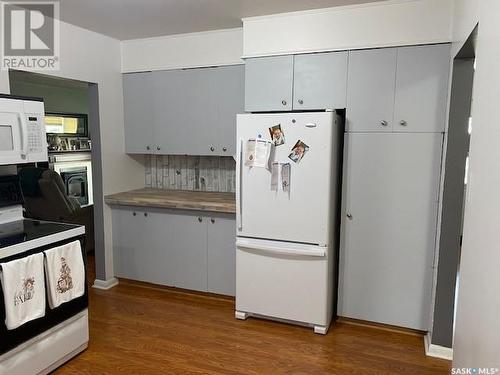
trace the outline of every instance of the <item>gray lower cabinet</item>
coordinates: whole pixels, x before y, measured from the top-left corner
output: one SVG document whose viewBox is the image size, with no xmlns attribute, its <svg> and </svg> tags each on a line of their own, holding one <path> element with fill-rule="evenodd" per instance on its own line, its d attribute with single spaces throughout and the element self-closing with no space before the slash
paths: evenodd
<svg viewBox="0 0 500 375">
<path fill-rule="evenodd" d="M 232 156 L 235 152 L 235 143 L 236 115 L 244 111 L 244 65 L 236 65 L 207 68 L 160 71 L 141 73 L 128 73 L 123 75 L 124 95 L 125 143 L 126 153 L 137 154 L 205 155 Z"/>
<path fill-rule="evenodd" d="M 235 296 L 235 215 L 215 214 L 175 210 L 155 209 L 139 209 L 132 207 L 115 206 L 112 210 L 113 220 L 113 243 L 115 275 L 119 277 L 186 289 Z"/>
<path fill-rule="evenodd" d="M 342 316 L 421 330 L 428 330 L 432 286 L 441 154 L 443 137 L 440 133 L 348 133 L 346 141 L 347 154 L 344 174 L 342 236 L 339 265 L 340 269 L 338 314 Z"/>
<path fill-rule="evenodd" d="M 219 216 L 210 218 L 210 222 L 208 230 L 208 240 L 207 253 L 208 291 L 214 293 L 234 296 L 236 283 L 236 263 L 235 240 L 235 221 L 233 216 Z"/>
</svg>

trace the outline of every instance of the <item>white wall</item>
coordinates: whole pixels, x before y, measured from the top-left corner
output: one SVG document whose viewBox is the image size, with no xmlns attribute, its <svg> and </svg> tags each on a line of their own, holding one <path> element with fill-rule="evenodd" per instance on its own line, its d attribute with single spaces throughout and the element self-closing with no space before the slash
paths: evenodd
<svg viewBox="0 0 500 375">
<path fill-rule="evenodd" d="M 453 0 L 400 0 L 341 7 L 248 18 L 243 19 L 244 39 L 243 57 L 249 57 L 282 54 L 336 50 L 446 42 L 451 41 Z"/>
<path fill-rule="evenodd" d="M 473 118 L 470 157 L 470 180 L 465 212 L 464 234 L 460 273 L 460 281 L 456 327 L 454 342 L 454 367 L 500 367 L 500 247 L 499 234 L 500 212 L 500 149 L 497 144 L 500 139 L 500 115 L 498 109 L 498 101 L 500 97 L 500 0 L 456 0 L 454 38 L 456 45 L 454 50 L 458 51 L 465 38 L 471 33 L 475 25 L 479 21 L 476 57 L 477 67 L 475 77 L 472 114 Z"/>
<path fill-rule="evenodd" d="M 243 32 L 241 28 L 184 34 L 152 38 L 132 40 L 122 42 L 122 72 L 131 72 L 188 68 L 224 65 L 242 64 Z"/>
<path fill-rule="evenodd" d="M 104 194 L 108 194 L 144 186 L 144 167 L 124 153 L 123 94 L 122 87 L 120 41 L 61 22 L 60 34 L 61 38 L 61 48 L 60 71 L 48 72 L 38 72 L 65 78 L 97 83 L 99 90 L 100 122 L 100 133 L 102 144 L 102 174 Z M 112 232 L 111 213 L 109 208 L 105 206 L 104 218 L 106 266 L 105 279 L 113 278 L 112 239 Z M 0 74 L 0 92 L 9 93 L 8 71 L 2 70 Z"/>
</svg>

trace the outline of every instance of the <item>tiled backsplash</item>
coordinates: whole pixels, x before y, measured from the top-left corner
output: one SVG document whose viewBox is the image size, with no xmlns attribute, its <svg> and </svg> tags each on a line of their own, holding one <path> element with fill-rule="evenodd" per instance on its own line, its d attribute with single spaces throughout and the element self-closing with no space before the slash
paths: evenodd
<svg viewBox="0 0 500 375">
<path fill-rule="evenodd" d="M 145 186 L 149 187 L 163 189 L 190 190 L 204 191 L 235 192 L 235 169 L 236 163 L 232 157 L 198 156 L 161 156 L 153 155 L 146 157 Z"/>
</svg>

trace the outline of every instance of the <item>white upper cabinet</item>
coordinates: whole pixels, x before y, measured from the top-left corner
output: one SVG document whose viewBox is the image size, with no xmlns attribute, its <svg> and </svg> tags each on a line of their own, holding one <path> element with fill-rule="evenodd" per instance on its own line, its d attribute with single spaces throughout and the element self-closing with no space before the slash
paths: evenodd
<svg viewBox="0 0 500 375">
<path fill-rule="evenodd" d="M 245 63 L 245 110 L 248 112 L 271 111 L 290 111 L 292 108 L 293 74 L 293 55 L 288 56 L 279 56 L 247 59 Z"/>
<path fill-rule="evenodd" d="M 324 53 L 267 57 L 246 59 L 245 68 L 245 111 L 250 112 L 263 112 L 301 110 L 313 110 L 345 108 L 346 104 L 346 95 L 348 52 L 332 52 Z"/>
<path fill-rule="evenodd" d="M 294 58 L 294 91 L 293 110 L 334 109 L 346 108 L 347 69 L 348 65 L 348 52 L 321 53 L 315 54 L 296 55 Z"/>
<path fill-rule="evenodd" d="M 347 130 L 353 132 L 443 132 L 446 118 L 448 84 L 450 68 L 450 48 L 448 44 L 354 51 L 350 52 L 347 97 Z"/>
<path fill-rule="evenodd" d="M 347 130 L 355 132 L 367 132 L 392 131 L 393 127 L 397 50 L 396 48 L 364 50 L 350 52 L 349 61 L 346 124 Z"/>
<path fill-rule="evenodd" d="M 446 118 L 447 98 L 450 64 L 450 45 L 435 45 L 398 48 L 394 125 L 394 131 L 401 132 L 444 132 Z"/>
</svg>

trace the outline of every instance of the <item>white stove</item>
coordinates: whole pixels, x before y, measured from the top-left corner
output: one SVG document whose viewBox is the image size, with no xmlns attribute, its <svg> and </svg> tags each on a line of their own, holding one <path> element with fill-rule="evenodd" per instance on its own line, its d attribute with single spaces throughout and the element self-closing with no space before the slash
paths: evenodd
<svg viewBox="0 0 500 375">
<path fill-rule="evenodd" d="M 3 292 L 0 288 L 0 358 L 0 374 L 47 374 L 86 348 L 89 340 L 88 325 L 88 291 L 86 287 L 84 295 L 52 310 L 48 306 L 44 317 L 32 321 L 12 330 L 8 330 L 5 324 L 5 313 Z M 52 222 L 24 219 L 22 210 L 23 197 L 17 176 L 0 176 L 0 263 L 6 262 L 17 259 L 77 240 L 81 240 L 83 246 L 85 230 L 83 226 Z M 86 260 L 85 250 L 82 254 Z"/>
</svg>

